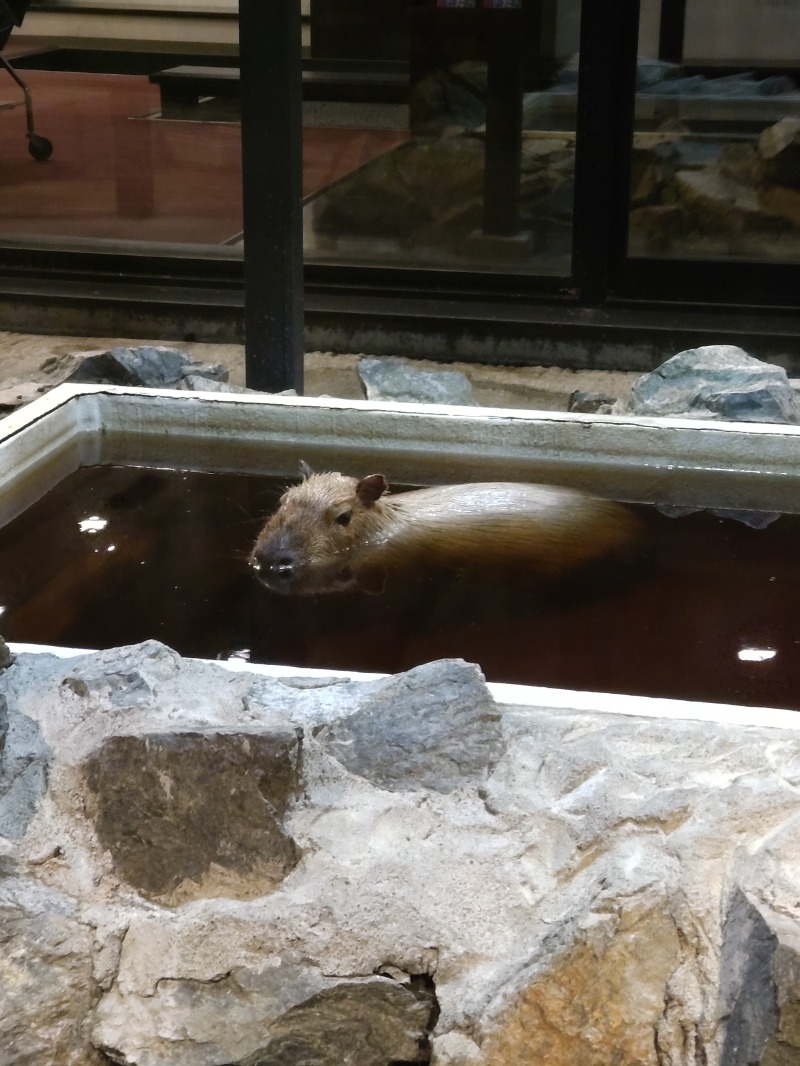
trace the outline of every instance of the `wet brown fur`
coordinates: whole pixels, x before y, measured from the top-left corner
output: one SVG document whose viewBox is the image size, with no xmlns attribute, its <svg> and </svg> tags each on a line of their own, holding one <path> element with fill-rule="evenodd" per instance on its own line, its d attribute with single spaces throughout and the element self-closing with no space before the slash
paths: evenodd
<svg viewBox="0 0 800 1066">
<path fill-rule="evenodd" d="M 535 484 L 494 482 L 435 487 L 390 494 L 380 473 L 359 480 L 339 473 L 311 474 L 284 494 L 277 509 L 260 533 L 250 559 L 267 586 L 294 593 L 326 592 L 358 585 L 370 588 L 372 574 L 402 567 L 500 567 L 556 577 L 574 572 L 586 564 L 620 553 L 637 541 L 640 531 L 639 519 L 623 505 L 567 488 Z"/>
</svg>

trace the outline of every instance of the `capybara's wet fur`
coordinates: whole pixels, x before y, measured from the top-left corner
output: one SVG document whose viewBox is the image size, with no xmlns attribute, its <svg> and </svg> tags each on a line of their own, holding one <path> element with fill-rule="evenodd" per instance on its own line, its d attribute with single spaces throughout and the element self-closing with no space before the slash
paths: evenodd
<svg viewBox="0 0 800 1066">
<path fill-rule="evenodd" d="M 642 530 L 638 517 L 626 506 L 568 488 L 521 483 L 499 482 L 450 485 L 389 494 L 384 476 L 376 473 L 360 479 L 333 473 L 311 473 L 287 491 L 259 535 L 250 557 L 261 581 L 273 590 L 294 594 L 313 594 L 357 587 L 377 592 L 385 576 L 396 572 L 461 568 L 518 571 L 548 579 L 567 577 L 600 560 L 620 558 L 637 544 Z"/>
</svg>

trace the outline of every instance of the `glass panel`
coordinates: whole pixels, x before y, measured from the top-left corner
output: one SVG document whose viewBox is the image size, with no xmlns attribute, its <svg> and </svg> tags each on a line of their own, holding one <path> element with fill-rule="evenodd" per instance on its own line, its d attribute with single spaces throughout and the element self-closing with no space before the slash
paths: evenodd
<svg viewBox="0 0 800 1066">
<path fill-rule="evenodd" d="M 306 203 L 304 217 L 306 258 L 312 262 L 538 273 L 565 275 L 570 271 L 579 0 L 540 0 L 522 5 L 520 0 L 431 0 L 427 3 L 398 0 L 313 0 L 311 11 L 311 58 L 331 81 L 348 87 L 349 96 L 305 101 Z"/>
<path fill-rule="evenodd" d="M 664 60 L 666 25 L 673 35 L 684 2 L 646 0 L 643 4 L 631 184 L 629 254 L 636 256 L 722 257 L 781 262 L 800 260 L 800 0 L 686 0 L 682 51 L 675 62 Z"/>
<path fill-rule="evenodd" d="M 304 0 L 304 236 L 306 257 L 310 262 L 565 275 L 570 273 L 580 0 L 353 0 Z M 144 242 L 156 252 L 177 244 L 216 250 L 215 255 L 241 256 L 242 220 L 236 5 L 234 0 L 149 0 L 133 14 L 118 0 L 109 0 L 101 16 L 82 0 L 71 0 L 47 11 L 31 11 L 0 45 L 31 88 L 36 134 L 53 144 L 48 161 L 32 159 L 21 92 L 4 70 L 0 80 L 0 241 L 49 241 L 59 245 Z"/>
<path fill-rule="evenodd" d="M 156 80 L 160 70 L 192 61 L 236 64 L 237 16 L 235 5 L 220 23 L 211 55 L 202 54 L 204 21 L 175 17 L 154 20 L 156 29 L 182 38 L 120 44 L 113 33 L 145 34 L 152 31 L 150 15 L 104 15 L 102 22 L 109 39 L 97 38 L 96 14 L 81 13 L 76 3 L 56 15 L 28 11 L 2 51 L 29 87 L 35 136 L 27 135 L 23 93 L 4 69 L 0 75 L 0 240 L 54 238 L 66 248 L 76 240 L 222 246 L 242 232 L 240 140 L 237 113 L 226 100 L 167 101 Z M 36 29 L 80 33 L 76 40 L 38 37 Z M 43 162 L 50 142 L 53 154 Z"/>
</svg>

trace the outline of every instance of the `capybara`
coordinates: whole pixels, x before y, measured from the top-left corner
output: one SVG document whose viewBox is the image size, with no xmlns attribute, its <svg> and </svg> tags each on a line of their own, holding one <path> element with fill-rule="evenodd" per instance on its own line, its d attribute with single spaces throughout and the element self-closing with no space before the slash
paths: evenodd
<svg viewBox="0 0 800 1066">
<path fill-rule="evenodd" d="M 553 578 L 571 574 L 587 564 L 618 555 L 638 541 L 640 519 L 624 505 L 601 499 L 574 489 L 545 485 L 505 482 L 450 485 L 389 493 L 384 475 L 375 473 L 359 479 L 336 473 L 308 473 L 301 482 L 288 489 L 256 540 L 249 560 L 261 581 L 270 589 L 290 594 L 315 594 L 359 587 L 372 592 L 382 586 L 382 575 L 406 568 L 500 568 Z"/>
</svg>

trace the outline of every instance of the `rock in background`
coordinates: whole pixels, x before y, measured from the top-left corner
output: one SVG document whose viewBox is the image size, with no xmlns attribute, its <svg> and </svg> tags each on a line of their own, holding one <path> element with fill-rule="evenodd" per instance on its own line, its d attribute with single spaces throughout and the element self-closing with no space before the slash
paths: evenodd
<svg viewBox="0 0 800 1066">
<path fill-rule="evenodd" d="M 214 383 L 227 383 L 228 371 L 221 365 L 209 365 L 195 361 L 184 351 L 171 347 L 146 345 L 139 347 L 115 347 L 105 352 L 87 353 L 82 357 L 78 356 L 78 365 L 61 381 L 75 383 L 108 384 L 157 388 L 197 388 L 196 381 L 200 377 L 213 389 Z"/>
<path fill-rule="evenodd" d="M 119 345 L 106 349 L 70 352 L 45 359 L 32 374 L 30 380 L 12 378 L 0 384 L 0 417 L 33 400 L 60 384 L 67 383 L 105 384 L 150 388 L 172 388 L 180 390 L 247 393 L 258 392 L 242 385 L 229 383 L 229 370 L 221 363 L 205 363 L 196 359 L 184 350 L 165 345 L 144 344 L 139 346 Z"/>
<path fill-rule="evenodd" d="M 384 400 L 406 402 L 475 406 L 476 402 L 469 379 L 461 371 L 447 370 L 422 370 L 400 359 L 382 358 L 362 358 L 358 364 L 358 372 L 369 400 Z"/>
<path fill-rule="evenodd" d="M 726 140 L 723 135 L 695 135 L 685 123 L 656 132 L 637 134 L 634 140 L 630 226 L 630 249 L 634 254 L 667 253 L 710 255 L 729 254 L 782 259 L 795 259 L 800 251 L 800 119 L 788 115 L 764 129 L 759 138 L 748 141 Z M 731 83 L 728 92 L 738 83 Z"/>
<path fill-rule="evenodd" d="M 395 249 L 412 247 L 428 256 L 475 262 L 475 248 L 468 240 L 482 229 L 483 208 L 485 131 L 455 129 L 439 139 L 419 139 L 386 153 L 325 190 L 312 202 L 314 231 L 323 242 L 356 236 L 388 242 Z M 538 241 L 552 250 L 569 247 L 574 179 L 574 134 L 524 131 L 521 153 L 521 229 L 535 229 Z"/>
<path fill-rule="evenodd" d="M 761 117 L 765 100 L 775 100 L 774 113 L 799 106 L 800 92 L 792 79 L 781 75 L 761 78 L 746 72 L 715 78 L 683 74 L 680 67 L 659 61 L 639 61 L 637 81 L 638 105 L 651 128 L 635 132 L 633 141 L 629 249 L 633 255 L 668 254 L 709 256 L 730 255 L 793 261 L 800 256 L 800 119 L 789 113 L 748 140 L 724 131 L 729 118 L 745 116 L 750 103 Z M 359 237 L 378 242 L 381 251 L 405 256 L 409 247 L 433 261 L 475 263 L 474 234 L 482 232 L 486 79 L 483 64 L 465 63 L 431 75 L 413 87 L 411 106 L 413 140 L 375 159 L 322 192 L 312 203 L 313 229 L 324 246 Z M 520 230 L 531 236 L 533 254 L 570 255 L 573 210 L 575 141 L 573 132 L 578 64 L 570 61 L 547 89 L 525 95 L 520 170 Z M 479 255 L 502 259 L 511 251 L 483 244 Z M 712 117 L 719 127 L 709 133 L 703 128 Z"/>
<path fill-rule="evenodd" d="M 498 705 L 475 667 L 454 659 L 381 680 L 277 679 L 181 658 L 161 644 L 150 643 L 71 658 L 22 654 L 2 674 L 0 812 L 12 802 L 0 847 L 0 1058 L 5 1066 L 190 1066 L 379 1066 L 432 1061 L 435 1066 L 725 1066 L 800 1062 L 797 1019 L 800 980 L 800 731 Z"/>
<path fill-rule="evenodd" d="M 795 392 L 784 368 L 751 357 L 739 347 L 728 345 L 707 345 L 681 352 L 666 361 L 654 371 L 635 380 L 631 389 L 631 399 L 627 409 L 637 415 L 672 415 L 741 421 L 792 424 L 800 423 L 800 409 Z"/>
</svg>

